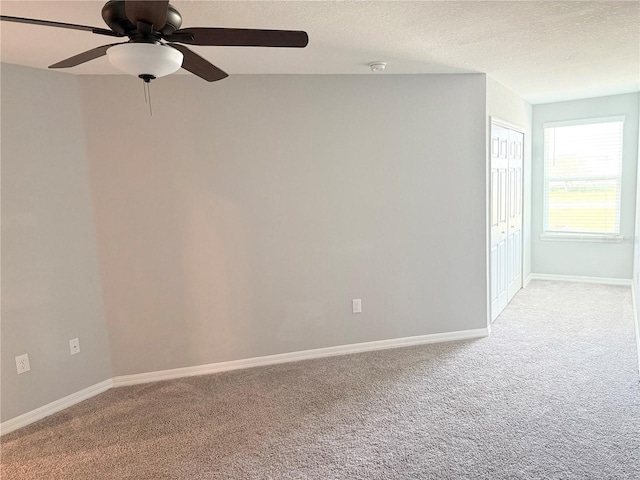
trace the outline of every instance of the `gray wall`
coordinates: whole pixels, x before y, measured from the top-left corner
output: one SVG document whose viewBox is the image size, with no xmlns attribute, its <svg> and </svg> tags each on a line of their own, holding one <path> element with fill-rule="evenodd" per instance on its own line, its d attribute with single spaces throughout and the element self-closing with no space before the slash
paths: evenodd
<svg viewBox="0 0 640 480">
<path fill-rule="evenodd" d="M 1 127 L 2 183 L 1 188 L 2 252 L 1 419 L 6 420 L 88 387 L 111 377 L 111 371 L 103 309 L 92 206 L 87 173 L 86 153 L 77 78 L 73 76 L 2 64 L 2 110 Z M 14 356 L 29 353 L 31 371 L 17 376 Z M 77 337 L 81 340 L 81 353 L 70 357 L 68 340 Z"/>
<path fill-rule="evenodd" d="M 487 322 L 486 241 L 486 107 L 484 74 L 428 76 L 234 76 L 213 85 L 187 75 L 164 78 L 152 83 L 153 117 L 148 116 L 139 81 L 128 77 L 82 77 L 81 81 L 106 314 L 115 376 L 359 342 L 485 327 Z M 350 314 L 352 298 L 363 298 L 363 314 Z"/>
<path fill-rule="evenodd" d="M 523 182 L 523 204 L 524 208 L 523 223 L 523 281 L 531 274 L 531 179 L 532 127 L 532 106 L 513 92 L 491 78 L 487 76 L 487 113 L 488 117 L 492 116 L 520 127 L 525 131 Z M 489 158 L 490 124 L 490 117 L 487 121 L 487 158 Z"/>
<path fill-rule="evenodd" d="M 534 105 L 533 110 L 533 154 L 532 177 L 532 272 L 537 273 L 601 277 L 627 279 L 632 279 L 636 188 L 638 153 L 638 115 L 639 93 L 548 104 Z M 540 239 L 543 225 L 543 204 L 544 138 L 543 126 L 545 122 L 585 118 L 609 116 L 625 114 L 626 118 L 624 129 L 622 202 L 621 207 L 621 234 L 624 238 L 623 243 L 605 243 L 558 241 L 544 241 Z"/>
</svg>

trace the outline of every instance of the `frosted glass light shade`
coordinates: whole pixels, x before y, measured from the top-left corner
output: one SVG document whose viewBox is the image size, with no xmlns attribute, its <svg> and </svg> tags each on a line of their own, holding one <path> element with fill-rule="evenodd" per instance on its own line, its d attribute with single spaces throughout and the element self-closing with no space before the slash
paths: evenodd
<svg viewBox="0 0 640 480">
<path fill-rule="evenodd" d="M 181 67 L 183 59 L 183 54 L 179 51 L 168 46 L 148 43 L 125 43 L 110 47 L 107 51 L 107 56 L 111 64 L 116 68 L 124 72 L 135 76 L 146 75 L 157 77 L 165 76 L 175 72 Z"/>
</svg>

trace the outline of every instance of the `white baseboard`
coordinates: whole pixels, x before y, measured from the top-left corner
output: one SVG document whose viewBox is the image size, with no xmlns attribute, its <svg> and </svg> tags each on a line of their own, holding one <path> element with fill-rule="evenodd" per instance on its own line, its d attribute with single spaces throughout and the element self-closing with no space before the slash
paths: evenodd
<svg viewBox="0 0 640 480">
<path fill-rule="evenodd" d="M 530 274 L 526 277 L 525 277 L 522 288 L 524 288 L 523 289 L 527 287 L 533 278 L 532 277 L 533 274 Z"/>
<path fill-rule="evenodd" d="M 8 420 L 0 424 L 0 435 L 3 435 L 28 425 L 32 423 L 76 404 L 106 391 L 113 387 L 113 383 L 112 378 L 99 383 L 67 396 L 31 411 Z"/>
<path fill-rule="evenodd" d="M 369 342 L 308 350 L 217 363 L 152 372 L 113 377 L 114 387 L 126 386 L 185 377 L 209 374 L 240 369 L 311 359 L 386 349 L 433 343 L 487 337 L 489 333 L 487 328 L 435 334 Z"/>
<path fill-rule="evenodd" d="M 204 365 L 114 377 L 36 409 L 4 422 L 0 426 L 0 435 L 4 435 L 101 393 L 111 388 L 214 373 L 289 362 L 370 351 L 433 343 L 479 338 L 488 336 L 489 332 L 487 328 L 400 338 L 331 347 L 229 361 Z"/>
<path fill-rule="evenodd" d="M 540 280 L 561 281 L 585 283 L 589 283 L 613 285 L 632 286 L 632 279 L 625 279 L 601 277 L 576 276 L 570 275 L 543 274 L 537 273 L 531 273 L 527 279 L 527 283 L 533 280 Z"/>
</svg>

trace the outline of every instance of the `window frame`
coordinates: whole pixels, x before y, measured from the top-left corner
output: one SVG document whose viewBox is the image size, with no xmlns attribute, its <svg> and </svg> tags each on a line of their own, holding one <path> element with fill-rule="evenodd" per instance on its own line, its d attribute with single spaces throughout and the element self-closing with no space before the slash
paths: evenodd
<svg viewBox="0 0 640 480">
<path fill-rule="evenodd" d="M 621 234 L 622 186 L 622 179 L 624 156 L 624 135 L 625 115 L 614 115 L 603 117 L 595 117 L 549 122 L 543 122 L 543 197 L 542 201 L 543 217 L 542 232 L 540 236 L 542 240 L 618 243 L 622 242 L 623 238 Z M 616 231 L 604 233 L 598 232 L 568 232 L 548 230 L 549 198 L 548 154 L 546 130 L 550 128 L 585 125 L 601 124 L 599 123 L 621 123 L 622 130 L 621 137 L 621 153 L 617 176 L 617 195 L 616 202 L 617 208 Z"/>
</svg>

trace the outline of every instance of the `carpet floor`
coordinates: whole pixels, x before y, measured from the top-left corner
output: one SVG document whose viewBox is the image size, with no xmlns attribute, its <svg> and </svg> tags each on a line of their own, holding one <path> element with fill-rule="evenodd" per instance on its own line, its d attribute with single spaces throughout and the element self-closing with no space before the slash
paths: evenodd
<svg viewBox="0 0 640 480">
<path fill-rule="evenodd" d="M 342 356 L 113 389 L 2 438 L 1 479 L 368 479 L 640 479 L 640 381 L 629 287 L 535 281 L 519 293 L 495 323 L 490 338 L 420 346 Z"/>
</svg>

